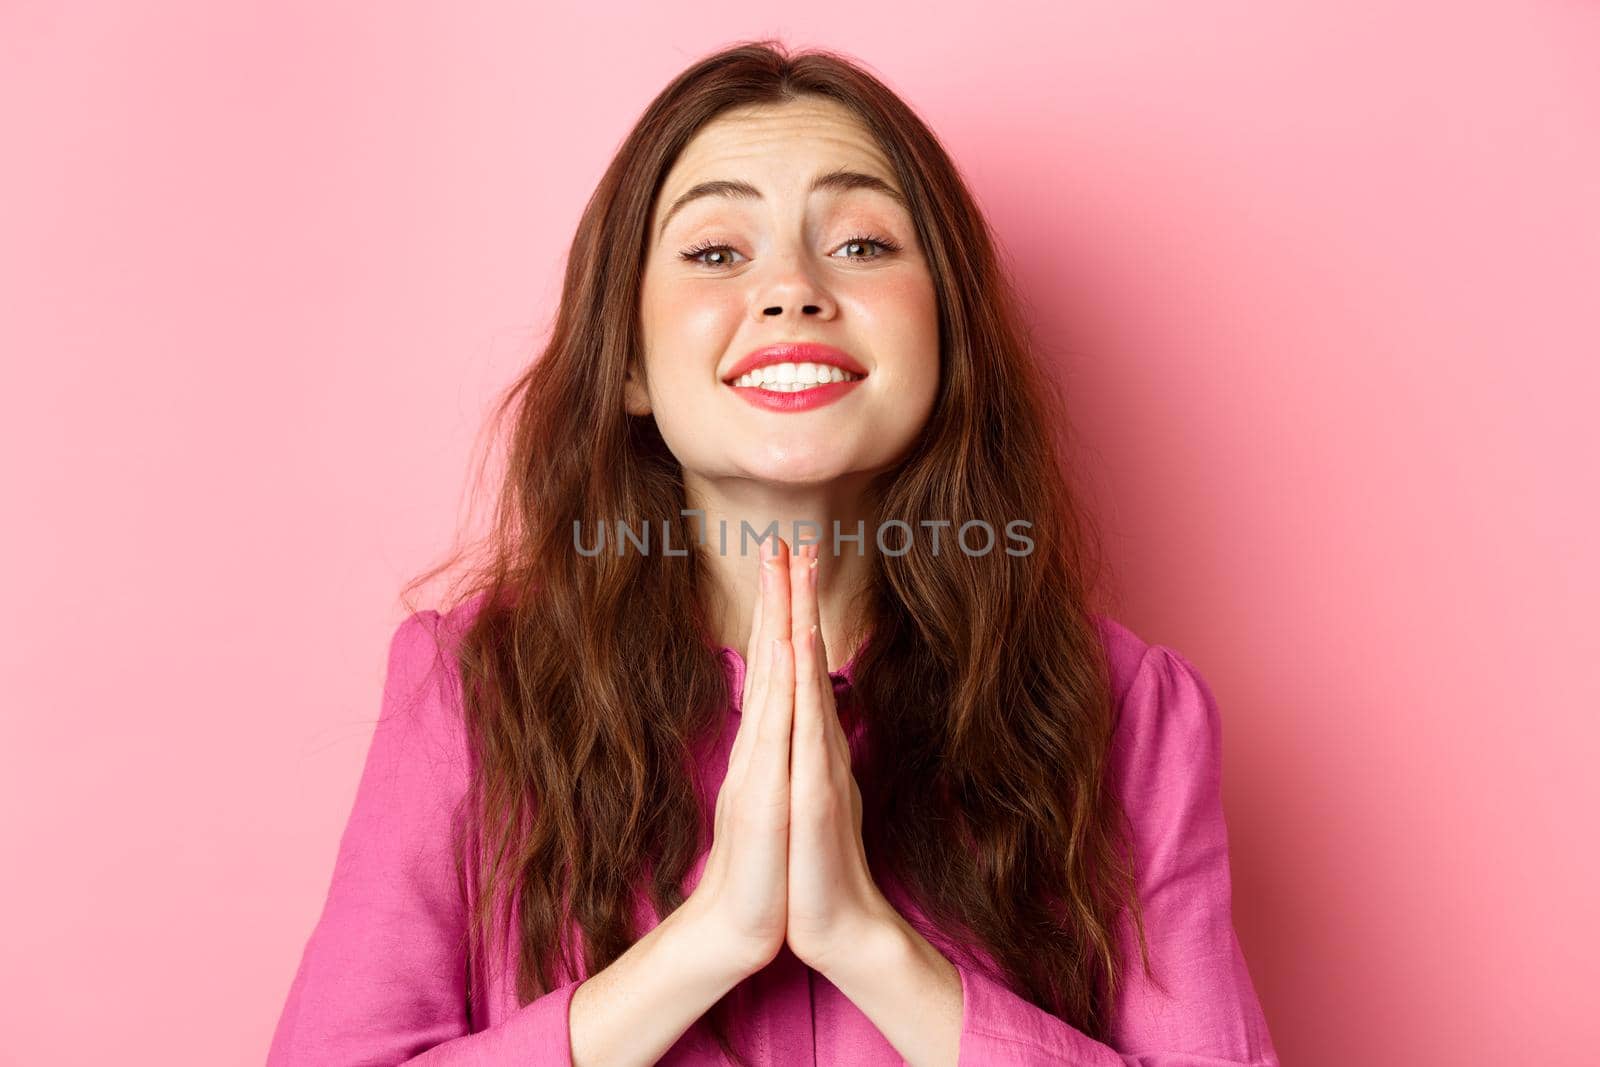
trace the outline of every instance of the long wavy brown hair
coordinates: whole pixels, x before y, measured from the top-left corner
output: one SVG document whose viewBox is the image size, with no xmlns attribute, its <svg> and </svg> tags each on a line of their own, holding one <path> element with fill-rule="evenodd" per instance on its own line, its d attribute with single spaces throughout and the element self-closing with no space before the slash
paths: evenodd
<svg viewBox="0 0 1600 1067">
<path fill-rule="evenodd" d="M 523 1004 L 574 976 L 575 925 L 587 974 L 604 969 L 640 937 L 630 912 L 642 892 L 663 918 L 683 902 L 686 873 L 710 841 L 710 811 L 719 783 L 696 780 L 695 742 L 726 723 L 730 678 L 708 625 L 709 570 L 697 554 L 574 552 L 573 530 L 626 522 L 636 531 L 674 516 L 673 544 L 695 544 L 680 466 L 649 417 L 625 413 L 625 369 L 642 351 L 639 309 L 648 223 L 663 177 L 697 131 L 729 108 L 782 103 L 810 93 L 845 104 L 880 143 L 906 195 L 939 297 L 940 381 L 931 417 L 905 457 L 870 486 L 876 520 L 986 522 L 996 531 L 1020 516 L 1031 522 L 1032 554 L 938 552 L 919 536 L 904 555 L 878 554 L 855 606 L 870 637 L 857 653 L 851 701 L 867 732 L 855 768 L 863 799 L 863 837 L 875 876 L 908 892 L 944 936 L 985 950 L 1018 994 L 1103 1041 L 1124 962 L 1118 924 L 1132 917 L 1146 974 L 1150 967 L 1123 806 L 1106 774 L 1115 713 L 1106 654 L 1089 602 L 1102 565 L 1098 538 L 1072 486 L 1063 398 L 1040 364 L 987 224 L 941 143 L 907 105 L 862 66 L 839 55 L 762 40 L 742 43 L 696 62 L 661 91 L 626 138 L 587 204 L 567 258 L 562 296 L 547 345 L 496 405 L 491 423 L 512 422 L 490 530 L 450 598 L 480 602 L 456 648 L 473 769 L 458 863 L 472 863 L 480 890 L 468 940 L 475 955 L 519 932 L 517 995 Z M 702 1019 L 731 1060 L 744 1062 L 730 1040 L 733 990 Z M 404 595 L 464 559 L 461 552 L 408 584 Z"/>
</svg>

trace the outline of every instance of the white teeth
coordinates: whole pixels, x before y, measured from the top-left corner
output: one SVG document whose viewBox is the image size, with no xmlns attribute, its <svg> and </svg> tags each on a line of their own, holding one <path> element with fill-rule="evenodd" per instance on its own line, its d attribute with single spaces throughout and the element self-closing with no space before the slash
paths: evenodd
<svg viewBox="0 0 1600 1067">
<path fill-rule="evenodd" d="M 824 364 L 783 362 L 766 366 L 750 372 L 737 379 L 734 384 L 735 388 L 759 387 L 774 391 L 785 392 L 799 391 L 820 384 L 858 380 L 861 376 L 847 372 L 836 366 Z"/>
</svg>

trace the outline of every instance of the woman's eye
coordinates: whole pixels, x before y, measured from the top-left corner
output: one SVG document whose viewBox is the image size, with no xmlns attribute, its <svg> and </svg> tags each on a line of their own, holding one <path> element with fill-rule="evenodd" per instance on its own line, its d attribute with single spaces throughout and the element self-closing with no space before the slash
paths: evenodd
<svg viewBox="0 0 1600 1067">
<path fill-rule="evenodd" d="M 683 261 L 698 262 L 706 266 L 721 267 L 731 265 L 728 259 L 729 255 L 738 255 L 729 245 L 716 243 L 706 243 L 684 251 L 680 254 Z M 722 261 L 713 261 L 703 258 L 712 253 L 716 253 L 722 257 Z"/>
<path fill-rule="evenodd" d="M 867 236 L 858 236 L 847 241 L 840 247 L 848 253 L 842 258 L 862 260 L 869 260 L 879 258 L 883 255 L 898 250 L 898 246 L 886 239 Z M 872 246 L 881 250 L 867 255 L 850 255 L 847 251 L 853 248 L 860 248 L 865 246 Z"/>
</svg>

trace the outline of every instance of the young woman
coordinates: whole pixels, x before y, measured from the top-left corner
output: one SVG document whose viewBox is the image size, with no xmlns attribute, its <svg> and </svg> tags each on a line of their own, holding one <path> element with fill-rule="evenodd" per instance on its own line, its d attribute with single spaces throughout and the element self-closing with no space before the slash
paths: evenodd
<svg viewBox="0 0 1600 1067">
<path fill-rule="evenodd" d="M 500 408 L 515 420 L 491 551 L 446 611 L 416 610 L 394 633 L 381 713 L 321 918 L 309 939 L 272 1044 L 270 1064 L 776 1064 L 1277 1065 L 1276 1056 L 1233 929 L 1216 702 L 1192 664 L 1088 607 L 1097 558 L 1064 473 L 1059 397 L 1031 354 L 1012 293 L 978 208 L 931 131 L 877 79 L 841 58 L 755 42 L 711 56 L 680 75 L 645 112 L 592 196 L 572 247 L 554 336 Z"/>
</svg>

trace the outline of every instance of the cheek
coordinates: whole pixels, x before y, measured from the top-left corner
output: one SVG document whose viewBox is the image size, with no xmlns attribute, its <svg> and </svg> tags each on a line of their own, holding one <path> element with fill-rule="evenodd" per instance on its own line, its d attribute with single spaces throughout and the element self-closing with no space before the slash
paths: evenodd
<svg viewBox="0 0 1600 1067">
<path fill-rule="evenodd" d="M 666 354 L 666 361 L 674 365 L 705 363 L 714 366 L 723 354 L 720 345 L 737 325 L 742 314 L 743 303 L 728 286 L 714 287 L 691 280 L 669 281 L 647 287 L 642 300 L 642 323 L 651 349 Z"/>
<path fill-rule="evenodd" d="M 868 336 L 872 336 L 875 354 L 896 378 L 932 381 L 935 386 L 939 363 L 937 299 L 930 277 L 925 274 L 909 274 L 885 280 L 863 304 L 861 313 L 870 321 Z"/>
</svg>

